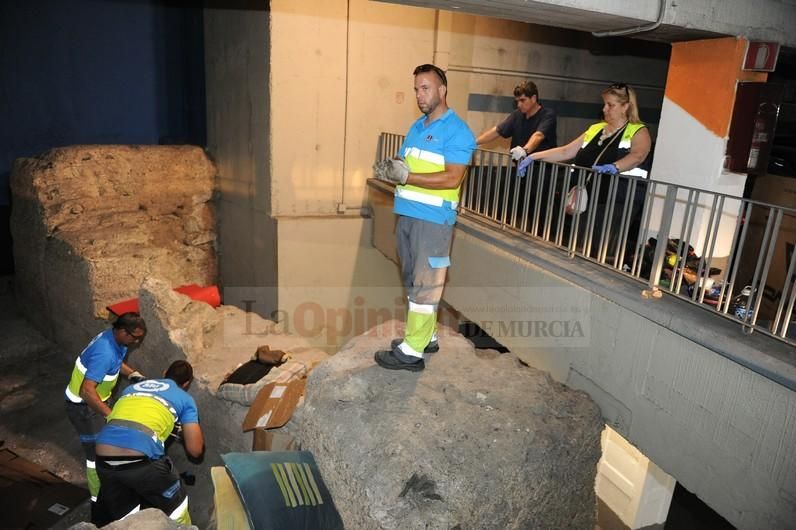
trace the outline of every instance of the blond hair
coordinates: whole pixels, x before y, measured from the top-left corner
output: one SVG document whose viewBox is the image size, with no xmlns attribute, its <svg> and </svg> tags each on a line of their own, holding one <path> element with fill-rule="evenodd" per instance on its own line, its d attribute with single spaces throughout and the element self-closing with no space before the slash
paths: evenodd
<svg viewBox="0 0 796 530">
<path fill-rule="evenodd" d="M 639 115 L 637 99 L 635 91 L 633 88 L 623 83 L 616 83 L 603 90 L 601 94 L 604 96 L 609 94 L 615 96 L 621 104 L 628 103 L 626 114 L 627 121 L 631 123 L 641 123 Z"/>
</svg>

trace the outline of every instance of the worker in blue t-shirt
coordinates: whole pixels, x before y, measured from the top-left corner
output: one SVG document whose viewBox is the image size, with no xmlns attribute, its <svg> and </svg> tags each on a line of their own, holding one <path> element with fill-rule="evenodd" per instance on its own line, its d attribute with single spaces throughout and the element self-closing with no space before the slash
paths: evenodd
<svg viewBox="0 0 796 530">
<path fill-rule="evenodd" d="M 394 212 L 398 215 L 396 230 L 396 245 L 408 301 L 405 336 L 392 342 L 390 349 L 375 353 L 375 361 L 385 369 L 419 371 L 425 368 L 423 355 L 439 350 L 436 331 L 437 313 L 450 260 L 450 249 L 462 182 L 476 146 L 474 136 L 467 125 L 446 103 L 447 79 L 444 71 L 433 64 L 423 64 L 414 69 L 414 85 L 417 104 L 423 115 L 411 126 L 399 151 L 400 158 L 383 160 L 374 166 L 376 177 L 395 184 Z"/>
<path fill-rule="evenodd" d="M 138 313 L 128 312 L 119 316 L 110 329 L 105 330 L 95 337 L 76 359 L 65 394 L 65 404 L 67 416 L 79 435 L 86 459 L 87 482 L 92 502 L 91 507 L 94 511 L 100 486 L 95 467 L 95 437 L 105 424 L 105 418 L 111 411 L 110 399 L 120 374 L 127 377 L 131 382 L 143 381 L 144 376 L 124 362 L 128 351 L 140 345 L 143 341 L 147 332 L 145 321 Z"/>
<path fill-rule="evenodd" d="M 193 379 L 193 368 L 187 361 L 179 360 L 171 364 L 162 379 L 145 380 L 130 386 L 124 390 L 107 419 L 107 424 L 96 438 L 97 471 L 102 485 L 98 500 L 100 520 L 92 521 L 99 526 L 146 508 L 159 508 L 178 524 L 189 525 L 188 499 L 180 479 L 171 461 L 165 454 L 165 442 L 177 426 L 187 454 L 195 458 L 201 457 L 204 450 L 204 441 L 195 400 L 186 392 Z"/>
</svg>

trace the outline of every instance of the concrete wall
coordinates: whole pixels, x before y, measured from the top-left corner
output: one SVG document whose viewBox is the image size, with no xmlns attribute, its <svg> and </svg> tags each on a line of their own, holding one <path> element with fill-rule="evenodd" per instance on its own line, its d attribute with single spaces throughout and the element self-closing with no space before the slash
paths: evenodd
<svg viewBox="0 0 796 530">
<path fill-rule="evenodd" d="M 541 104 L 555 109 L 558 115 L 558 145 L 568 143 L 601 117 L 601 91 L 610 83 L 619 81 L 631 84 L 637 91 L 642 120 L 648 123 L 654 137 L 659 117 L 668 65 L 668 46 L 627 39 L 599 39 L 585 33 L 486 17 L 440 12 L 440 19 L 446 16 L 452 18 L 448 68 L 453 72 L 449 77 L 461 88 L 453 92 L 452 97 L 462 94 L 461 99 L 468 102 L 467 121 L 476 133 L 498 124 L 513 107 L 513 88 L 523 80 L 532 80 L 538 85 Z M 508 148 L 508 140 L 498 140 L 487 148 Z"/>
<path fill-rule="evenodd" d="M 279 317 L 284 330 L 309 340 L 312 345 L 334 354 L 344 342 L 387 320 L 405 318 L 406 306 L 398 267 L 371 245 L 373 224 L 372 219 L 334 217 L 323 219 L 305 218 L 282 218 L 279 222 L 279 262 L 290 265 L 280 267 L 278 281 Z"/>
<path fill-rule="evenodd" d="M 371 176 L 379 132 L 386 130 L 405 130 L 418 113 L 414 98 L 411 72 L 416 65 L 433 60 L 435 11 L 386 5 L 363 0 L 315 2 L 271 1 L 271 99 L 273 170 L 273 209 L 276 216 L 334 214 L 351 208 L 356 215 L 364 204 L 365 180 Z"/>
<path fill-rule="evenodd" d="M 316 2 L 271 1 L 270 69 L 271 150 L 273 154 L 272 213 L 278 220 L 278 316 L 284 325 L 332 352 L 373 319 L 388 314 L 393 318 L 404 313 L 401 282 L 395 265 L 371 247 L 371 220 L 362 217 L 365 200 L 365 184 L 374 163 L 379 133 L 397 122 L 405 129 L 416 115 L 411 73 L 415 65 L 432 60 L 435 18 L 433 11 L 383 5 L 364 0 Z"/>
<path fill-rule="evenodd" d="M 677 318 L 677 307 L 655 319 L 583 286 L 596 279 L 593 270 L 585 272 L 592 277 L 576 285 L 555 272 L 578 267 L 561 256 L 556 263 L 547 262 L 544 249 L 528 249 L 517 253 L 496 247 L 489 233 L 465 221 L 456 232 L 452 255 L 453 263 L 444 299 L 466 317 L 480 323 L 501 343 L 539 369 L 548 370 L 555 379 L 589 393 L 602 409 L 606 421 L 659 466 L 738 528 L 785 528 L 792 525 L 796 499 L 796 393 L 687 338 L 688 333 L 718 328 L 713 318 L 703 323 L 699 308 L 696 314 Z M 717 344 L 741 340 L 742 334 L 737 325 L 726 338 L 716 337 Z M 605 280 L 604 291 L 620 294 L 622 280 Z M 634 304 L 643 305 L 637 294 Z M 536 261 L 534 255 L 545 256 Z"/>
<path fill-rule="evenodd" d="M 391 122 L 408 124 L 416 113 L 410 74 L 416 64 L 429 61 L 432 52 L 434 12 L 359 2 L 271 2 L 269 9 L 234 10 L 212 9 L 205 10 L 208 89 L 208 148 L 219 166 L 220 267 L 227 301 L 250 308 L 265 316 L 282 319 L 290 326 L 297 307 L 311 300 L 321 305 L 323 314 L 354 306 L 352 285 L 385 286 L 385 292 L 362 293 L 363 310 L 393 305 L 402 292 L 395 265 L 370 248 L 369 221 L 363 218 L 365 180 L 370 176 L 379 134 Z M 338 328 L 335 322 L 316 331 L 314 322 L 308 321 L 306 330 L 325 346 L 328 337 L 335 337 L 334 349 L 355 331 L 342 322 Z M 385 62 L 401 39 L 406 39 L 405 56 Z M 317 289 L 309 295 L 305 287 Z"/>
<path fill-rule="evenodd" d="M 205 23 L 208 129 L 208 150 L 218 167 L 219 266 L 222 285 L 226 288 L 253 289 L 275 285 L 277 280 L 276 223 L 271 216 L 271 163 L 269 81 L 269 18 L 263 1 L 260 9 L 205 9 L 204 16 Z M 265 290 L 273 297 L 264 301 L 263 312 L 267 314 L 276 308 L 277 303 L 274 292 Z"/>
</svg>

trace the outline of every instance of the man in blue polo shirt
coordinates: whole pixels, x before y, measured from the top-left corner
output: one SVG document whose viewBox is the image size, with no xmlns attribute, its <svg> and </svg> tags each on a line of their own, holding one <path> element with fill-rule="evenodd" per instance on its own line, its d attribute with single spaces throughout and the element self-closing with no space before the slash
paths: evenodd
<svg viewBox="0 0 796 530">
<path fill-rule="evenodd" d="M 437 311 L 450 261 L 449 255 L 462 182 L 476 144 L 474 135 L 469 128 L 446 103 L 447 79 L 444 71 L 432 64 L 423 64 L 414 69 L 414 88 L 418 107 L 424 115 L 412 125 L 399 152 L 400 158 L 381 161 L 374 166 L 376 177 L 396 184 L 394 211 L 399 216 L 396 227 L 397 249 L 409 304 L 404 338 L 393 341 L 391 349 L 377 352 L 374 360 L 386 369 L 419 371 L 425 368 L 423 354 L 438 351 L 436 332 Z"/>
<path fill-rule="evenodd" d="M 173 520 L 184 525 L 190 525 L 187 496 L 171 460 L 165 456 L 165 442 L 178 424 L 186 454 L 199 459 L 204 451 L 204 441 L 195 400 L 186 392 L 193 379 L 192 366 L 187 361 L 179 360 L 172 363 L 166 371 L 163 379 L 145 380 L 127 387 L 122 393 L 107 419 L 107 423 L 97 437 L 96 448 L 98 473 L 101 483 L 98 502 L 102 516 L 93 522 L 99 525 L 123 518 L 148 507 L 160 509 Z"/>
<path fill-rule="evenodd" d="M 144 378 L 141 374 L 126 364 L 125 358 L 129 350 L 141 344 L 146 336 L 147 329 L 143 318 L 137 313 L 130 312 L 120 315 L 109 329 L 96 336 L 76 359 L 68 386 L 65 390 L 67 416 L 77 432 L 86 457 L 87 482 L 94 511 L 100 485 L 95 468 L 95 437 L 105 424 L 105 417 L 111 412 L 110 399 L 120 374 L 128 377 L 131 383 Z"/>
</svg>

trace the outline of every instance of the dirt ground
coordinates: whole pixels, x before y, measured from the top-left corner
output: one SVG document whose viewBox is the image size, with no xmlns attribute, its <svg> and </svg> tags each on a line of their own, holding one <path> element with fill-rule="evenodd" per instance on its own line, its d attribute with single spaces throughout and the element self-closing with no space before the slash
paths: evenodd
<svg viewBox="0 0 796 530">
<path fill-rule="evenodd" d="M 84 460 L 77 435 L 66 417 L 64 409 L 64 391 L 74 360 L 73 355 L 61 351 L 37 332 L 17 311 L 11 277 L 0 277 L 0 440 L 2 446 L 44 467 L 66 481 L 85 487 Z M 76 522 L 89 520 L 89 508 L 87 502 L 65 516 L 55 529 L 67 528 Z"/>
</svg>

